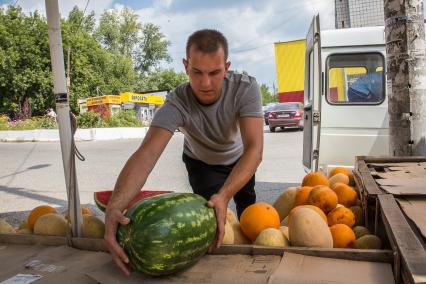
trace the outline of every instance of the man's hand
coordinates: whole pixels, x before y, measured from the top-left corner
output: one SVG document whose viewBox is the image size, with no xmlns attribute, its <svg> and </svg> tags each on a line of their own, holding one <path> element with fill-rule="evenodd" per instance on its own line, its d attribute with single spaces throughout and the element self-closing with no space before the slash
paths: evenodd
<svg viewBox="0 0 426 284">
<path fill-rule="evenodd" d="M 224 228 L 225 228 L 227 208 L 229 200 L 220 194 L 214 194 L 210 199 L 207 204 L 207 206 L 214 209 L 216 217 L 217 222 L 217 226 L 216 237 L 209 250 L 210 251 L 214 248 L 219 248 L 223 240 L 224 234 Z"/>
<path fill-rule="evenodd" d="M 117 231 L 118 227 L 118 223 L 124 225 L 129 224 L 130 220 L 124 216 L 124 215 L 120 210 L 116 209 L 110 209 L 112 210 L 107 210 L 105 218 L 105 233 L 104 237 L 107 246 L 112 257 L 116 264 L 126 275 L 130 275 L 130 270 L 126 264 L 130 262 L 122 247 L 117 243 L 116 236 Z"/>
</svg>

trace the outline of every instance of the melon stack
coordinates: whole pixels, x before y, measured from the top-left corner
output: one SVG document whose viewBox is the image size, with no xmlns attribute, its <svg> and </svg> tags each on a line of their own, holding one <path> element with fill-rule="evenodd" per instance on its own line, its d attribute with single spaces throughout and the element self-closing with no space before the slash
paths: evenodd
<svg viewBox="0 0 426 284">
<path fill-rule="evenodd" d="M 283 247 L 288 245 L 302 247 L 337 248 L 380 249 L 382 245 L 380 239 L 376 236 L 371 234 L 368 229 L 363 226 L 364 222 L 362 205 L 359 196 L 359 191 L 356 189 L 352 172 L 348 169 L 341 167 L 331 169 L 328 177 L 320 172 L 313 172 L 306 175 L 299 187 L 292 187 L 285 189 L 272 205 L 260 202 L 247 207 L 242 214 L 240 220 L 241 229 L 245 236 L 256 244 L 262 245 Z"/>
<path fill-rule="evenodd" d="M 18 228 L 14 228 L 4 220 L 0 218 L 0 233 L 7 233 L 30 234 L 50 236 L 66 236 L 70 229 L 69 213 L 67 212 L 63 215 L 59 214 L 56 209 L 48 205 L 43 205 L 35 207 L 31 210 L 26 220 L 22 220 Z M 82 207 L 83 226 L 82 227 L 82 237 L 89 238 L 103 238 L 105 230 L 105 225 L 100 219 L 92 215 L 89 209 L 85 207 Z"/>
</svg>

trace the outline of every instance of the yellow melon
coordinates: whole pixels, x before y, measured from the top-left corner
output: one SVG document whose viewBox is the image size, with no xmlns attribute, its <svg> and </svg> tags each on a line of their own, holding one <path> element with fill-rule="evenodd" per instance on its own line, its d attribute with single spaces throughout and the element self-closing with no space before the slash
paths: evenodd
<svg viewBox="0 0 426 284">
<path fill-rule="evenodd" d="M 12 226 L 4 219 L 0 218 L 0 233 L 5 234 L 16 233 L 16 232 Z"/>
<path fill-rule="evenodd" d="M 81 207 L 81 214 L 84 215 L 91 215 L 91 213 L 90 209 L 89 209 L 86 207 Z M 70 218 L 68 210 L 64 215 L 64 218 L 69 222 L 70 222 Z"/>
<path fill-rule="evenodd" d="M 334 186 L 337 183 L 342 183 L 348 185 L 349 185 L 349 177 L 346 175 L 342 173 L 338 173 L 336 174 L 330 178 L 329 179 L 329 185 L 332 190 Z"/>
<path fill-rule="evenodd" d="M 83 215 L 83 216 L 82 237 L 87 238 L 103 238 L 105 233 L 105 225 L 100 219 L 95 216 L 89 215 Z"/>
<path fill-rule="evenodd" d="M 327 216 L 325 214 L 319 207 L 312 205 L 301 205 L 293 208 L 290 212 L 288 216 L 288 223 L 292 222 L 291 221 L 292 216 L 296 210 L 297 210 L 300 208 L 308 208 L 313 210 L 320 215 L 326 224 L 328 224 Z"/>
<path fill-rule="evenodd" d="M 311 209 L 307 208 L 301 208 L 296 210 L 292 216 L 291 224 L 289 224 L 289 239 L 292 246 L 311 247 L 333 248 L 333 239 L 330 231 L 327 225 L 318 213 Z"/>
<path fill-rule="evenodd" d="M 254 244 L 258 245 L 269 246 L 273 246 L 280 247 L 289 246 L 289 244 L 283 233 L 278 229 L 272 228 L 268 228 L 260 232 L 260 233 L 257 237 L 254 243 Z"/>
<path fill-rule="evenodd" d="M 34 226 L 36 222 L 39 217 L 49 213 L 57 213 L 56 209 L 48 205 L 40 205 L 42 206 L 38 206 L 31 210 L 30 214 L 28 216 L 27 221 L 29 229 L 32 230 L 34 229 Z"/>
<path fill-rule="evenodd" d="M 68 224 L 66 220 L 60 215 L 55 213 L 49 213 L 43 215 L 39 217 L 34 225 L 34 234 L 42 235 L 59 236 L 66 236 L 68 228 Z"/>
<path fill-rule="evenodd" d="M 297 190 L 297 188 L 295 187 L 289 187 L 281 193 L 274 203 L 273 206 L 277 211 L 280 217 L 280 221 L 282 221 L 288 214 L 293 207 Z"/>
<path fill-rule="evenodd" d="M 349 180 L 349 185 L 355 185 L 354 178 L 352 171 L 350 169 L 342 167 L 334 167 L 329 173 L 328 177 L 330 178 L 339 173 L 342 173 L 348 176 Z"/>
<path fill-rule="evenodd" d="M 226 216 L 226 220 L 232 224 L 234 223 L 238 223 L 238 220 L 235 214 L 232 209 L 228 207 L 227 210 Z"/>
<path fill-rule="evenodd" d="M 251 244 L 252 242 L 246 237 L 242 231 L 239 223 L 235 223 L 231 225 L 233 226 L 232 227 L 234 235 L 234 244 L 239 244 L 237 245 L 246 244 Z"/>
<path fill-rule="evenodd" d="M 234 244 L 234 232 L 231 223 L 227 221 L 225 224 L 224 231 L 225 229 L 224 236 L 222 242 L 222 244 Z"/>
<path fill-rule="evenodd" d="M 280 226 L 279 230 L 283 233 L 287 240 L 289 240 L 289 230 L 288 226 Z"/>
</svg>

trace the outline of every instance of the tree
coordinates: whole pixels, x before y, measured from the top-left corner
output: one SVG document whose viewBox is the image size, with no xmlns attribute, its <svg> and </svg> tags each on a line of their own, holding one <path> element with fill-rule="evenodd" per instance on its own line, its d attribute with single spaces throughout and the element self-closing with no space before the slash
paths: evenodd
<svg viewBox="0 0 426 284">
<path fill-rule="evenodd" d="M 265 105 L 272 102 L 276 102 L 277 101 L 276 97 L 272 94 L 270 93 L 269 88 L 266 84 L 261 84 L 260 86 L 260 90 L 262 98 L 262 104 Z"/>
<path fill-rule="evenodd" d="M 119 12 L 116 10 L 105 11 L 100 18 L 99 25 L 95 33 L 95 37 L 102 46 L 114 53 L 118 53 L 131 58 L 135 47 L 139 40 L 138 35 L 141 29 L 141 24 L 137 22 L 138 16 L 131 10 L 125 7 Z"/>
<path fill-rule="evenodd" d="M 82 15 L 81 11 L 74 9 L 70 14 L 67 20 L 62 21 L 63 39 L 64 52 L 70 47 L 71 51 L 70 74 L 71 79 L 70 94 L 70 106 L 74 112 L 78 112 L 78 105 L 77 103 L 79 98 L 85 98 L 98 95 L 97 89 L 101 89 L 104 94 L 111 94 L 120 91 L 129 91 L 133 90 L 136 80 L 137 74 L 133 67 L 133 63 L 131 57 L 105 49 L 91 36 L 83 25 L 76 25 L 75 19 L 80 17 L 75 17 L 75 15 Z"/>
<path fill-rule="evenodd" d="M 185 72 L 176 72 L 172 69 L 160 70 L 162 69 L 157 69 L 147 75 L 142 76 L 137 87 L 137 91 L 152 90 L 172 90 L 178 86 L 178 85 L 188 81 L 188 78 Z"/>
<path fill-rule="evenodd" d="M 9 6 L 6 10 L 0 9 L 0 112 L 7 113 L 14 118 L 23 118 L 31 116 L 32 114 L 41 115 L 47 107 L 53 106 L 54 101 L 52 93 L 52 81 L 50 69 L 50 62 L 46 20 L 36 11 L 27 16 L 23 13 L 20 7 Z"/>
<path fill-rule="evenodd" d="M 389 132 L 390 140 L 390 154 L 396 156 L 426 155 L 426 148 L 424 134 L 426 131 L 426 94 L 425 37 L 423 19 L 423 1 L 414 1 L 384 0 L 384 6 L 385 20 L 386 24 L 385 28 L 387 59 L 387 77 L 390 82 L 388 89 Z"/>
<path fill-rule="evenodd" d="M 135 66 L 138 71 L 142 73 L 151 71 L 159 65 L 160 61 L 164 60 L 168 62 L 171 62 L 171 57 L 168 55 L 167 50 L 170 43 L 169 41 L 165 40 L 164 35 L 160 32 L 160 28 L 153 24 L 149 23 L 142 26 L 142 35 L 139 42 L 138 47 L 135 52 Z"/>
<path fill-rule="evenodd" d="M 71 26 L 72 28 L 70 29 L 77 31 L 82 30 L 90 34 L 92 34 L 94 30 L 95 24 L 95 14 L 93 10 L 89 15 L 85 16 L 83 11 L 79 10 L 77 6 L 74 6 L 73 10 L 69 13 L 68 18 L 68 22 Z"/>
</svg>

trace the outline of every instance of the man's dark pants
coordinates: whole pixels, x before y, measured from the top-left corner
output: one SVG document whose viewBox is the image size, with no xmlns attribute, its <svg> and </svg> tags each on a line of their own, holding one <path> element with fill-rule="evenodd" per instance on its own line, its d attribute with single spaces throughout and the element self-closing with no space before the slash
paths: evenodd
<svg viewBox="0 0 426 284">
<path fill-rule="evenodd" d="M 188 173 L 189 181 L 194 193 L 198 194 L 209 200 L 211 196 L 217 193 L 223 185 L 225 181 L 228 177 L 236 163 L 229 165 L 210 165 L 198 160 L 192 158 L 185 154 L 183 154 L 182 158 L 186 166 Z M 238 218 L 239 218 L 244 209 L 250 205 L 256 202 L 256 194 L 254 189 L 255 183 L 255 176 L 254 174 L 244 187 L 235 194 L 234 199 L 236 206 Z"/>
</svg>

